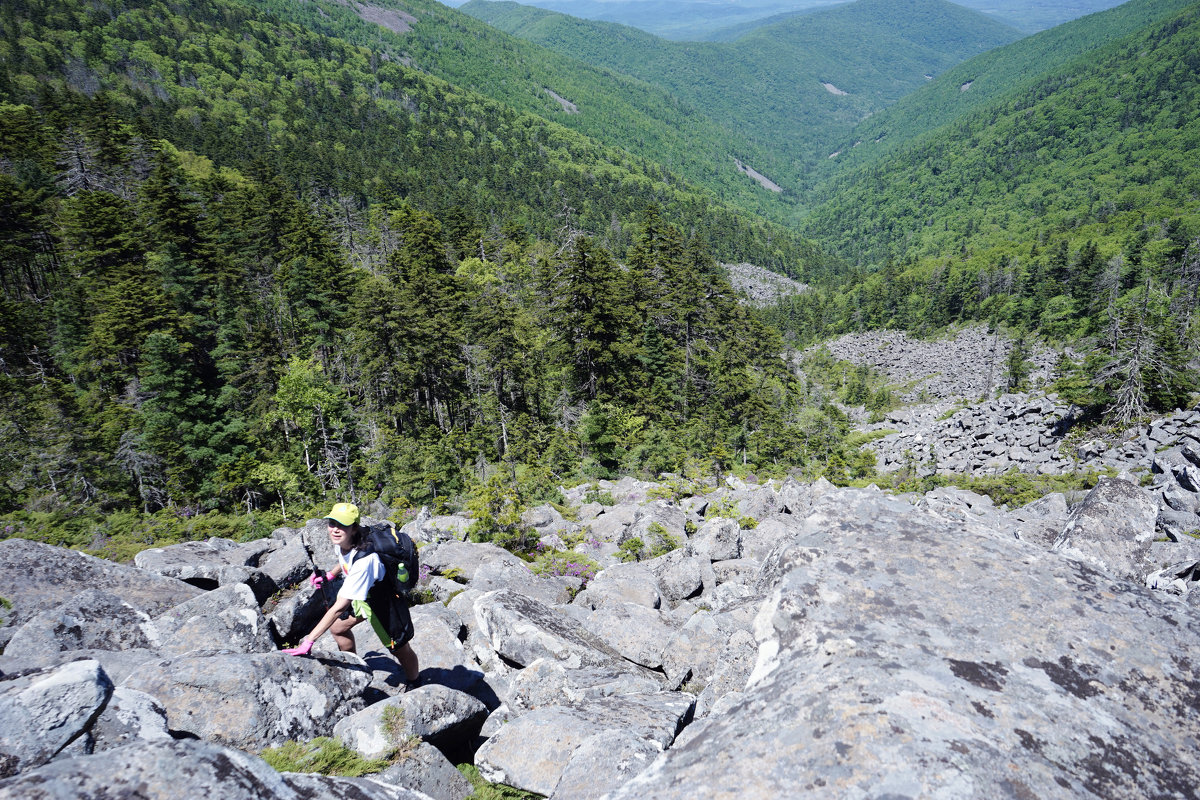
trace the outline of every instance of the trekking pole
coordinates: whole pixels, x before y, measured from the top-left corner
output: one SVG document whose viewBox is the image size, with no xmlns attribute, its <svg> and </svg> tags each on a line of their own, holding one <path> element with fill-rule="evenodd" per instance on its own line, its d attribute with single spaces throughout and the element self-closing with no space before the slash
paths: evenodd
<svg viewBox="0 0 1200 800">
<path fill-rule="evenodd" d="M 313 574 L 319 574 L 324 578 L 328 574 L 318 567 L 308 546 L 304 546 L 305 551 L 309 561 L 313 569 Z M 325 608 L 328 611 L 331 606 L 327 595 L 326 586 L 328 580 L 323 579 L 320 584 L 319 587 Z"/>
</svg>

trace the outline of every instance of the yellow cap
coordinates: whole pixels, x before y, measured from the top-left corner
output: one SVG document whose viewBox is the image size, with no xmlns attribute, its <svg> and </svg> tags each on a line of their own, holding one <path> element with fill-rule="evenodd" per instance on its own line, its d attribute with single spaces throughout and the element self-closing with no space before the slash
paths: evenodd
<svg viewBox="0 0 1200 800">
<path fill-rule="evenodd" d="M 358 523 L 360 516 L 359 509 L 355 505 L 348 503 L 336 503 L 325 518 L 333 520 L 345 526 L 352 526 Z"/>
</svg>

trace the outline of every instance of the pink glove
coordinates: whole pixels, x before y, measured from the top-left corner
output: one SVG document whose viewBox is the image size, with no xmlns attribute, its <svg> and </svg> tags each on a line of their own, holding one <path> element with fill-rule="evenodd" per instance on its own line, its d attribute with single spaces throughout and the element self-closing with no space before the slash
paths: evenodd
<svg viewBox="0 0 1200 800">
<path fill-rule="evenodd" d="M 315 588 L 320 588 L 328 579 L 327 573 L 323 572 L 314 572 L 309 579 L 311 585 Z"/>
<path fill-rule="evenodd" d="M 313 641 L 304 640 L 296 647 L 282 650 L 284 653 L 294 656 L 304 656 L 309 654 L 313 646 Z"/>
</svg>

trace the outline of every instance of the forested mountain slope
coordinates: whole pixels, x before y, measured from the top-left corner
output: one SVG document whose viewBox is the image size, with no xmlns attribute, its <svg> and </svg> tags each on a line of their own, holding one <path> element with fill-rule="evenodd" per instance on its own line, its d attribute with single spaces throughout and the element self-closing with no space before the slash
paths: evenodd
<svg viewBox="0 0 1200 800">
<path fill-rule="evenodd" d="M 1197 382 L 1191 368 L 1200 299 L 1200 3 L 1092 54 L 949 125 L 871 166 L 857 169 L 822 186 L 824 201 L 807 222 L 806 231 L 864 267 L 856 282 L 792 301 L 776 321 L 801 336 L 877 327 L 933 330 L 959 321 L 982 319 L 1059 341 L 1076 341 L 1089 354 L 1074 384 L 1061 389 L 1082 406 L 1101 407 L 1126 423 L 1151 409 L 1168 410 L 1186 403 Z"/>
<path fill-rule="evenodd" d="M 657 165 L 407 68 L 395 55 L 314 33 L 235 0 L 106 4 L 45 1 L 0 10 L 0 373 L 0 508 L 69 516 L 91 509 L 167 509 L 178 520 L 211 509 L 283 509 L 361 490 L 401 504 L 439 501 L 473 487 L 509 509 L 519 493 L 548 497 L 564 474 L 679 468 L 690 456 L 777 460 L 784 450 L 792 463 L 831 441 L 794 432 L 801 423 L 836 431 L 837 417 L 798 416 L 800 388 L 786 370 L 777 337 L 739 308 L 713 254 L 795 270 L 813 264 L 814 252 L 786 231 L 740 217 Z M 487 483 L 502 461 L 508 482 Z"/>
<path fill-rule="evenodd" d="M 564 55 L 507 34 L 433 0 L 375 0 L 370 4 L 344 3 L 333 0 L 253 0 L 253 4 L 305 27 L 372 50 L 464 89 L 475 91 L 514 110 L 535 114 L 661 165 L 709 189 L 733 204 L 778 220 L 790 221 L 794 216 L 794 199 L 767 191 L 737 170 L 735 158 L 751 164 L 766 162 L 766 156 L 741 133 L 670 92 L 667 88 L 581 62 L 572 52 Z"/>
<path fill-rule="evenodd" d="M 578 19 L 514 3 L 473 0 L 461 9 L 498 27 L 563 53 L 667 88 L 671 93 L 722 122 L 774 157 L 752 165 L 780 185 L 793 188 L 805 183 L 805 173 L 828 155 L 828 144 L 863 118 L 883 108 L 959 61 L 1019 38 L 1019 32 L 972 11 L 938 0 L 863 0 L 757 29 L 736 41 L 725 43 L 670 43 L 632 28 Z"/>
<path fill-rule="evenodd" d="M 894 153 L 885 161 L 834 179 L 822 187 L 823 204 L 807 222 L 807 230 L 852 258 L 880 264 L 886 257 L 936 257 L 1044 242 L 1058 235 L 1096 239 L 1107 253 L 1145 221 L 1174 218 L 1192 220 L 1200 200 L 1200 69 L 1200 6 L 1193 4 L 1186 12 L 1095 52 L 1072 66 L 938 130 L 913 147 Z"/>
<path fill-rule="evenodd" d="M 868 163 L 885 158 L 893 151 L 907 146 L 920 137 L 974 111 L 993 106 L 1004 96 L 1027 90 L 1033 82 L 1066 69 L 1074 62 L 1087 63 L 1097 49 L 1177 14 L 1192 4 L 1189 0 L 1131 0 L 1115 8 L 1079 19 L 981 54 L 949 69 L 927 85 L 899 99 L 894 105 L 864 121 L 831 147 L 838 155 L 823 164 L 825 173 L 844 171 L 848 166 Z"/>
</svg>

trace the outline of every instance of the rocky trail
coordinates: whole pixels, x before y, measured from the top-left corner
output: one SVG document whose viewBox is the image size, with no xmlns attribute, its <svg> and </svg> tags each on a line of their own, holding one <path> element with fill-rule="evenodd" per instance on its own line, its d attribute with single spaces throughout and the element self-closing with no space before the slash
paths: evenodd
<svg viewBox="0 0 1200 800">
<path fill-rule="evenodd" d="M 1031 355 L 1030 384 L 1041 389 L 1018 393 L 999 393 L 1011 342 L 979 326 L 960 330 L 957 335 L 933 341 L 915 340 L 900 332 L 881 332 L 844 336 L 825 345 L 835 358 L 870 366 L 886 375 L 890 382 L 905 387 L 904 406 L 875 423 L 860 422 L 859 429 L 880 436 L 866 446 L 875 452 L 881 472 L 911 469 L 917 474 L 1000 475 L 1011 471 L 1040 474 L 1061 474 L 1090 471 L 1118 475 L 1146 487 L 1161 508 L 1158 522 L 1161 534 L 1174 538 L 1200 532 L 1200 409 L 1180 410 L 1106 438 L 1080 437 L 1075 429 L 1080 410 L 1043 389 L 1055 378 L 1056 353 L 1039 347 Z"/>
<path fill-rule="evenodd" d="M 601 482 L 563 490 L 565 505 L 533 508 L 522 518 L 558 566 L 535 574 L 529 562 L 491 544 L 466 541 L 469 517 L 419 515 L 403 527 L 420 545 L 422 603 L 412 607 L 422 680 L 406 692 L 397 666 L 369 629 L 358 633 L 357 654 L 337 652 L 326 635 L 308 658 L 278 652 L 310 629 L 327 606 L 306 575 L 334 565 L 323 520 L 247 543 L 215 539 L 144 550 L 130 566 L 20 539 L 0 540 L 0 799 L 218 797 L 229 800 L 315 798 L 464 800 L 473 790 L 454 764 L 469 762 L 487 779 L 560 800 L 671 798 L 1196 798 L 1200 788 L 1200 540 L 1193 538 L 1200 495 L 1200 413 L 1185 410 L 1130 432 L 1119 442 L 1069 439 L 1073 409 L 1043 392 L 996 396 L 996 367 L 1007 343 L 976 328 L 940 343 L 913 342 L 897 334 L 842 338 L 829 346 L 836 356 L 885 370 L 915 401 L 869 429 L 883 470 L 1046 473 L 1095 467 L 1111 473 L 1083 497 L 1050 494 L 1022 508 L 996 507 L 988 497 L 953 488 L 900 496 L 815 481 Z M 387 769 L 359 779 L 277 772 L 257 755 L 266 747 L 332 736 L 365 757 L 389 757 Z M 642 542 L 641 560 L 624 561 L 635 540 Z M 1044 382 L 1054 359 L 1036 356 Z"/>
<path fill-rule="evenodd" d="M 463 541 L 467 517 L 421 515 L 403 527 L 421 544 L 422 589 L 436 599 L 413 608 L 422 685 L 402 692 L 396 665 L 366 631 L 355 655 L 336 652 L 326 636 L 310 658 L 281 654 L 325 609 L 306 579 L 313 555 L 321 568 L 333 565 L 322 520 L 247 544 L 217 539 L 146 550 L 131 567 L 20 539 L 0 540 L 0 594 L 7 599 L 0 665 L 0 798 L 430 798 L 462 800 L 472 789 L 452 764 L 470 760 L 484 777 L 553 798 L 1004 797 L 1193 798 L 1200 783 L 1199 545 L 1157 540 L 1157 505 L 1147 490 L 1108 478 L 1073 508 L 1058 494 L 1011 512 L 969 492 L 943 489 L 910 498 L 793 480 L 757 485 L 730 479 L 719 485 L 658 485 L 629 480 L 567 489 L 565 512 L 547 505 L 525 513 L 545 548 L 562 550 L 562 575 L 535 575 L 527 562 L 490 544 Z M 357 779 L 276 772 L 256 755 L 263 747 L 332 735 L 369 758 L 404 748 L 385 771 Z M 634 538 L 665 545 L 659 557 L 623 563 L 620 546 Z M 584 554 L 602 569 L 580 569 Z"/>
</svg>

